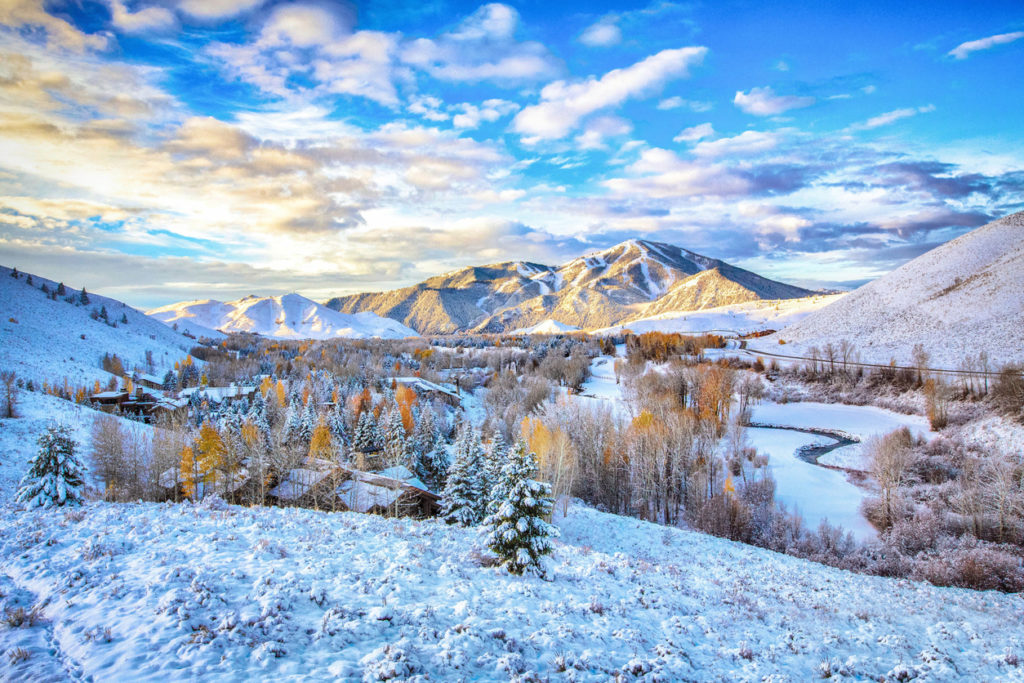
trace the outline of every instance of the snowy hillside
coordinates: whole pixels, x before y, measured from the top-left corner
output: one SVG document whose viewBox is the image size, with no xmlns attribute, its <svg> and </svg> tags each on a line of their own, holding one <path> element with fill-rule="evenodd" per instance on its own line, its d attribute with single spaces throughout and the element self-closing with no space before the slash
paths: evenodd
<svg viewBox="0 0 1024 683">
<path fill-rule="evenodd" d="M 779 329 L 795 322 L 840 299 L 845 294 L 837 294 L 778 300 L 752 301 L 694 311 L 671 311 L 652 316 L 635 318 L 612 327 L 595 330 L 594 334 L 613 334 L 627 328 L 637 334 L 653 331 L 685 333 L 689 332 L 730 331 L 742 334 L 767 329 Z"/>
<path fill-rule="evenodd" d="M 184 357 L 197 341 L 184 336 L 122 302 L 89 292 L 87 305 L 67 303 L 62 296 L 53 302 L 40 290 L 43 284 L 54 291 L 59 283 L 32 274 L 33 285 L 28 284 L 28 275 L 23 273 L 18 279 L 10 277 L 11 269 L 0 267 L 0 301 L 3 305 L 0 320 L 0 369 L 14 370 L 20 378 L 43 382 L 62 382 L 65 377 L 74 385 L 92 384 L 96 379 L 105 384 L 112 376 L 101 368 L 101 359 L 106 353 L 119 355 L 127 371 L 138 368 L 147 373 L 146 351 L 150 351 L 153 359 L 153 374 L 161 375 Z M 105 308 L 111 325 L 90 317 Z M 67 295 L 79 296 L 80 291 L 67 287 Z"/>
<path fill-rule="evenodd" d="M 281 339 L 325 339 L 341 337 L 362 339 L 371 337 L 400 338 L 418 335 L 415 331 L 394 320 L 369 312 L 353 314 L 340 313 L 292 292 L 284 296 L 268 297 L 251 296 L 227 303 L 211 300 L 182 302 L 148 311 L 150 316 L 169 325 L 185 325 L 194 324 L 227 332 L 248 332 Z"/>
<path fill-rule="evenodd" d="M 922 343 L 931 356 L 931 366 L 957 369 L 966 356 L 976 357 L 984 349 L 994 364 L 1024 360 L 1024 348 L 1021 344 L 1024 316 L 1024 211 L 989 224 L 925 253 L 896 270 L 864 286 L 818 312 L 750 346 L 786 353 L 806 351 L 810 347 L 847 339 L 854 343 L 863 360 L 885 363 L 892 358 L 904 363 L 910 362 L 914 343 Z M 786 341 L 785 347 L 779 347 L 778 339 Z"/>
<path fill-rule="evenodd" d="M 566 324 L 553 319 L 547 319 L 533 326 L 516 330 L 511 333 L 514 334 L 537 335 L 548 335 L 563 334 L 581 330 L 578 327 Z"/>
<path fill-rule="evenodd" d="M 80 510 L 23 512 L 0 507 L 0 603 L 8 609 L 39 607 L 39 621 L 19 628 L 0 627 L 0 651 L 24 650 L 25 657 L 0 656 L 0 679 L 190 680 L 579 680 L 797 681 L 814 679 L 927 681 L 1020 679 L 1020 597 L 857 575 L 692 532 L 671 529 L 574 506 L 566 518 L 555 518 L 563 534 L 553 557 L 551 581 L 517 577 L 480 564 L 475 532 L 434 521 L 418 522 L 347 513 L 215 505 L 93 503 Z"/>
</svg>

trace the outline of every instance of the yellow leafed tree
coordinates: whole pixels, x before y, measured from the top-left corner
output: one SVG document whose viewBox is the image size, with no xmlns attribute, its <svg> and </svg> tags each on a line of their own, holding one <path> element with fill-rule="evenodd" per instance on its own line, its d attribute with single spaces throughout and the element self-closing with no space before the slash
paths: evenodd
<svg viewBox="0 0 1024 683">
<path fill-rule="evenodd" d="M 309 457 L 327 460 L 332 460 L 334 455 L 334 448 L 333 437 L 322 416 L 313 432 L 310 444 Z"/>
</svg>

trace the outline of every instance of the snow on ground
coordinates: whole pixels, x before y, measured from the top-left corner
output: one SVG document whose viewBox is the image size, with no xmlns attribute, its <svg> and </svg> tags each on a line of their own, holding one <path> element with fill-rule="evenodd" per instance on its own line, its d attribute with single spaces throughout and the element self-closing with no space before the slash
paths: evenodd
<svg viewBox="0 0 1024 683">
<path fill-rule="evenodd" d="M 622 385 L 616 382 L 614 367 L 615 357 L 602 355 L 593 359 L 591 363 L 591 377 L 583 384 L 581 393 L 570 397 L 573 399 L 593 404 L 598 407 L 610 406 L 615 414 L 624 418 L 630 418 L 632 414 L 622 392 Z"/>
<path fill-rule="evenodd" d="M 228 332 L 249 332 L 280 339 L 327 339 L 339 337 L 363 339 L 373 337 L 391 338 L 396 339 L 419 336 L 417 332 L 397 321 L 369 312 L 349 314 L 339 312 L 292 292 L 283 296 L 269 297 L 250 296 L 228 303 L 211 300 L 181 302 L 149 311 L 149 315 L 170 325 L 176 323 L 195 324 Z"/>
<path fill-rule="evenodd" d="M 550 318 L 530 327 L 515 330 L 508 334 L 543 335 L 552 335 L 578 331 L 581 329 L 576 326 L 560 322 Z"/>
<path fill-rule="evenodd" d="M 929 440 L 938 434 L 930 429 L 927 418 L 916 415 L 905 415 L 878 407 L 810 402 L 793 402 L 784 404 L 767 402 L 753 407 L 751 420 L 756 423 L 799 428 L 814 428 L 841 432 L 860 442 L 836 449 L 819 458 L 819 463 L 856 470 L 867 471 L 869 467 L 863 452 L 863 442 L 872 436 L 883 435 L 905 426 L 917 437 L 922 437 Z M 827 439 L 822 443 L 832 443 Z"/>
<path fill-rule="evenodd" d="M 949 428 L 950 432 L 962 439 L 966 444 L 976 446 L 984 451 L 1008 454 L 1017 454 L 1020 459 L 1024 460 L 1024 425 L 1012 421 L 1005 417 L 997 415 L 987 415 L 963 425 Z"/>
<path fill-rule="evenodd" d="M 112 376 L 101 369 L 101 359 L 104 353 L 116 354 L 123 359 L 126 371 L 139 367 L 146 372 L 146 351 L 152 351 L 155 374 L 161 376 L 178 361 L 182 360 L 197 342 L 178 333 L 119 301 L 91 293 L 89 305 L 77 305 L 66 302 L 62 297 L 53 302 L 39 289 L 44 282 L 53 291 L 58 283 L 33 275 L 33 285 L 28 285 L 26 273 L 17 279 L 10 277 L 11 269 L 0 267 L 0 301 L 3 305 L 0 320 L 0 369 L 13 370 L 23 379 L 31 379 L 37 382 L 61 382 L 66 378 L 74 385 L 91 384 L 96 380 L 106 383 Z M 99 311 L 105 306 L 109 320 L 118 324 L 116 328 L 90 317 L 93 310 Z M 67 291 L 77 297 L 81 290 L 68 286 Z M 120 323 L 123 315 L 127 318 L 127 324 Z"/>
<path fill-rule="evenodd" d="M 819 295 L 797 299 L 753 301 L 694 311 L 669 312 L 635 320 L 611 327 L 595 330 L 594 335 L 616 334 L 626 329 L 638 334 L 654 331 L 687 333 L 692 332 L 732 332 L 741 334 L 768 329 L 780 329 L 805 317 L 844 296 L 844 294 L 832 295 Z"/>
<path fill-rule="evenodd" d="M 431 521 L 393 520 L 360 514 L 227 506 L 93 503 L 80 510 L 34 511 L 0 510 L 0 603 L 39 609 L 36 625 L 0 630 L 0 678 L 135 680 L 574 680 L 804 681 L 828 675 L 845 680 L 1021 680 L 1021 605 L 1019 596 L 954 589 L 849 573 L 704 535 L 606 514 L 576 505 L 556 523 L 564 533 L 552 559 L 551 581 L 516 577 L 478 563 L 476 532 Z M 20 660 L 8 654 L 21 647 L 28 657 Z"/>
</svg>

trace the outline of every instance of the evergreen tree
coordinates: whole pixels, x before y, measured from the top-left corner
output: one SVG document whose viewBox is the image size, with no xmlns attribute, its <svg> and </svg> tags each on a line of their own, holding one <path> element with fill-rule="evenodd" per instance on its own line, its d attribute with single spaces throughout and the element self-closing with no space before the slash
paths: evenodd
<svg viewBox="0 0 1024 683">
<path fill-rule="evenodd" d="M 356 451 L 364 453 L 371 453 L 379 450 L 379 440 L 376 424 L 370 411 L 367 410 L 362 412 L 358 421 L 353 439 L 353 447 Z"/>
<path fill-rule="evenodd" d="M 48 296 L 49 296 L 50 292 L 50 291 L 46 283 L 44 282 L 41 286 L 40 291 Z"/>
<path fill-rule="evenodd" d="M 34 285 L 33 279 L 31 274 L 27 274 L 26 284 L 31 286 Z"/>
<path fill-rule="evenodd" d="M 168 370 L 165 374 L 163 379 L 162 386 L 165 391 L 173 391 L 175 388 L 177 380 L 175 374 L 173 370 Z"/>
<path fill-rule="evenodd" d="M 447 523 L 471 526 L 478 524 L 484 517 L 483 513 L 486 505 L 486 494 L 483 489 L 480 475 L 482 450 L 479 446 L 479 439 L 472 429 L 467 427 L 463 429 L 456 444 L 456 451 L 454 461 L 449 471 L 442 498 L 441 513 Z"/>
<path fill-rule="evenodd" d="M 99 313 L 99 317 L 105 322 L 109 322 L 108 312 L 103 304 Z M 85 291 L 83 288 L 83 293 Z"/>
<path fill-rule="evenodd" d="M 340 447 L 344 445 L 348 439 L 347 430 L 345 424 L 344 413 L 342 407 L 343 403 L 337 403 L 327 416 L 327 425 L 336 444 Z"/>
<path fill-rule="evenodd" d="M 438 433 L 433 444 L 425 452 L 421 452 L 415 462 L 417 477 L 426 484 L 431 491 L 436 492 L 443 491 L 446 485 L 449 463 L 445 440 L 442 434 Z"/>
<path fill-rule="evenodd" d="M 319 418 L 314 406 L 314 401 L 311 397 L 307 402 L 303 410 L 298 430 L 298 439 L 304 444 L 310 443 L 315 429 L 319 421 Z"/>
<path fill-rule="evenodd" d="M 409 454 L 409 447 L 401 414 L 398 408 L 394 407 L 388 412 L 382 437 L 385 462 L 390 466 L 406 465 Z"/>
<path fill-rule="evenodd" d="M 282 441 L 288 443 L 297 441 L 301 429 L 302 413 L 297 404 L 297 401 L 293 398 L 289 403 L 286 412 L 281 434 Z"/>
<path fill-rule="evenodd" d="M 121 324 L 128 324 L 128 321 L 126 313 L 123 313 L 121 319 Z"/>
<path fill-rule="evenodd" d="M 558 536 L 558 530 L 546 521 L 552 510 L 554 504 L 548 484 L 531 479 L 536 467 L 534 455 L 527 452 L 523 443 L 518 443 L 506 459 L 495 493 L 501 500 L 484 522 L 485 541 L 489 549 L 499 557 L 504 567 L 511 573 L 519 575 L 526 573 L 545 576 L 544 557 L 552 552 L 551 539 Z"/>
<path fill-rule="evenodd" d="M 90 299 L 84 286 L 80 293 L 79 298 L 79 303 L 83 305 L 87 305 L 90 303 Z"/>
<path fill-rule="evenodd" d="M 17 501 L 25 503 L 30 507 L 48 507 L 70 505 L 80 505 L 82 501 L 82 489 L 84 485 L 84 468 L 75 453 L 77 445 L 70 435 L 70 430 L 66 425 L 51 424 L 38 439 L 39 450 L 29 463 L 29 470 L 20 483 L 16 496 Z"/>
<path fill-rule="evenodd" d="M 508 452 L 501 432 L 496 430 L 490 446 L 485 453 L 481 475 L 483 483 L 483 489 L 488 495 L 488 512 L 492 512 L 495 505 L 500 500 L 496 493 L 501 477 L 503 467 L 508 457 Z"/>
<path fill-rule="evenodd" d="M 64 282 L 60 282 L 56 290 L 56 295 L 59 296 L 65 296 L 66 294 L 66 289 L 63 283 Z"/>
</svg>

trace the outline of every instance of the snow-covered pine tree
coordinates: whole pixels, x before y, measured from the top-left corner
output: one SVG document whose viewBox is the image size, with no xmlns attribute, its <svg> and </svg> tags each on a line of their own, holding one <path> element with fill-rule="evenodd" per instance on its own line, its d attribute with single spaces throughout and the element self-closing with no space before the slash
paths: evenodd
<svg viewBox="0 0 1024 683">
<path fill-rule="evenodd" d="M 296 400 L 292 399 L 288 405 L 281 434 L 281 438 L 284 443 L 292 442 L 297 440 L 301 429 L 302 411 L 298 406 Z"/>
<path fill-rule="evenodd" d="M 503 499 L 483 522 L 485 539 L 488 548 L 498 556 L 502 564 L 511 574 L 531 574 L 544 577 L 547 573 L 543 558 L 552 552 L 551 539 L 559 535 L 558 530 L 546 520 L 554 506 L 549 485 L 531 479 L 536 469 L 534 455 L 528 452 L 522 443 L 517 443 L 506 460 L 496 492 Z"/>
<path fill-rule="evenodd" d="M 371 453 L 379 450 L 379 442 L 376 424 L 372 414 L 369 410 L 364 410 L 361 414 L 358 421 L 353 439 L 353 446 L 354 450 L 364 453 Z"/>
<path fill-rule="evenodd" d="M 333 409 L 327 415 L 327 425 L 336 444 L 340 448 L 348 442 L 348 436 L 344 418 L 343 403 L 336 403 Z"/>
<path fill-rule="evenodd" d="M 415 474 L 435 493 L 443 490 L 446 484 L 449 466 L 449 459 L 446 448 L 446 442 L 442 434 L 438 432 L 432 445 L 426 452 L 420 453 L 416 462 L 417 468 Z"/>
<path fill-rule="evenodd" d="M 491 513 L 499 500 L 496 496 L 495 492 L 501 479 L 501 473 L 508 455 L 508 450 L 505 444 L 503 434 L 496 429 L 490 447 L 484 452 L 483 464 L 481 475 L 484 490 L 488 496 L 488 503 L 487 514 Z"/>
<path fill-rule="evenodd" d="M 90 305 L 90 299 L 84 286 L 80 292 L 79 299 L 79 303 L 83 305 Z"/>
<path fill-rule="evenodd" d="M 163 378 L 162 387 L 165 391 L 173 391 L 176 385 L 177 381 L 174 371 L 169 369 L 165 374 Z"/>
<path fill-rule="evenodd" d="M 461 432 L 457 441 L 455 455 L 442 496 L 441 513 L 446 522 L 463 526 L 475 526 L 483 520 L 488 497 L 482 487 L 481 474 L 482 449 L 478 436 L 473 429 L 467 426 Z"/>
<path fill-rule="evenodd" d="M 314 401 L 311 397 L 307 402 L 302 412 L 301 420 L 299 426 L 298 437 L 303 444 L 309 444 L 312 438 L 313 433 L 319 421 L 319 418 L 315 408 Z"/>
<path fill-rule="evenodd" d="M 384 455 L 385 462 L 390 466 L 406 465 L 409 453 L 408 442 L 401 414 L 397 406 L 389 411 L 385 420 L 385 425 L 382 436 Z"/>
<path fill-rule="evenodd" d="M 77 444 L 71 436 L 67 425 L 51 424 L 37 441 L 39 450 L 29 463 L 29 470 L 21 481 L 16 496 L 17 501 L 25 503 L 30 507 L 47 507 L 71 505 L 80 505 L 82 501 L 82 489 L 84 485 L 84 469 L 75 452 Z"/>
</svg>

